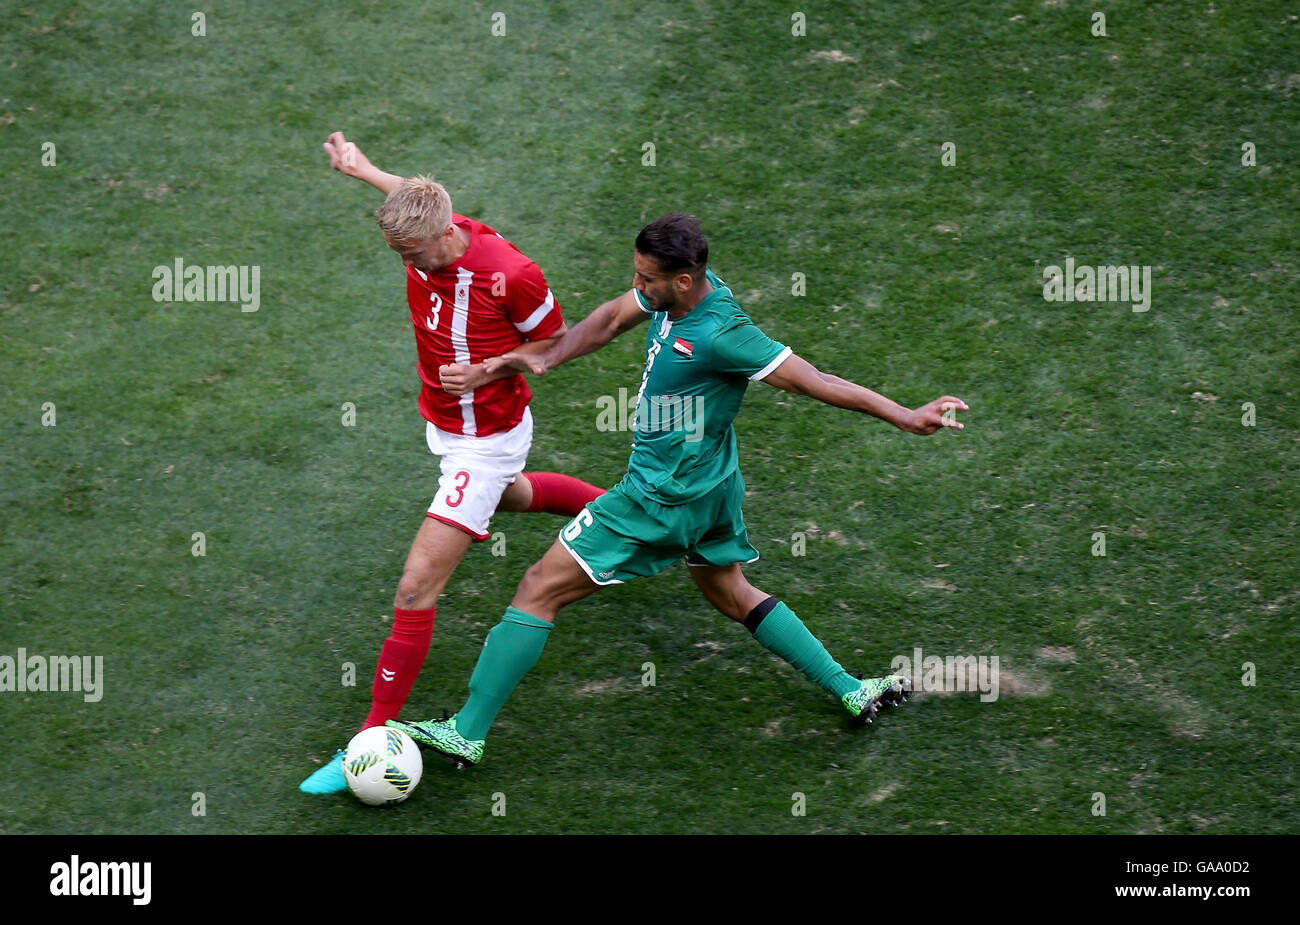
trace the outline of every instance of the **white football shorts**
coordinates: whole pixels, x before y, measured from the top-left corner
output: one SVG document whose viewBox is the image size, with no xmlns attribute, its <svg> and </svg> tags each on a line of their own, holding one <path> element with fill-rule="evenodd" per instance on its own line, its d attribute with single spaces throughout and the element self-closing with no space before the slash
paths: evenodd
<svg viewBox="0 0 1300 925">
<path fill-rule="evenodd" d="M 426 441 L 431 452 L 440 458 L 440 475 L 437 493 L 428 510 L 428 516 L 462 529 L 479 541 L 489 538 L 488 525 L 504 491 L 524 469 L 533 434 L 532 409 L 526 409 L 522 418 L 515 428 L 485 437 L 472 437 L 443 431 L 430 422 L 426 422 Z"/>
</svg>

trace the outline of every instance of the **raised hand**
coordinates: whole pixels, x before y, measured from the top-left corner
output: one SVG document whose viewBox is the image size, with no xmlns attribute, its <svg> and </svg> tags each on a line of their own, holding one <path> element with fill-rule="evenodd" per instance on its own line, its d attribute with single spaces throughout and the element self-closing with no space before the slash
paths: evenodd
<svg viewBox="0 0 1300 925">
<path fill-rule="evenodd" d="M 384 172 L 373 165 L 354 143 L 347 140 L 342 132 L 333 132 L 322 146 L 329 156 L 331 167 L 347 175 L 360 179 L 388 195 L 402 183 L 402 177 Z"/>
<path fill-rule="evenodd" d="M 339 131 L 331 134 L 323 146 L 330 159 L 330 167 L 352 177 L 358 177 L 374 167 L 354 142 L 347 141 L 343 132 Z"/>
</svg>

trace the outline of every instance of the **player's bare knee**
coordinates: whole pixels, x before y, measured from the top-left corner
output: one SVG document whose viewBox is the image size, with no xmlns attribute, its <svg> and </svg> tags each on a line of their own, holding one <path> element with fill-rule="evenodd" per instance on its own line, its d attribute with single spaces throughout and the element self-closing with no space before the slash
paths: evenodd
<svg viewBox="0 0 1300 925">
<path fill-rule="evenodd" d="M 423 603 L 422 599 L 424 596 L 416 586 L 399 585 L 399 586 L 394 598 L 394 606 L 398 608 L 410 610 L 415 609 L 421 609 L 418 604 Z"/>
<path fill-rule="evenodd" d="M 522 473 L 504 489 L 496 508 L 496 512 L 525 512 L 530 510 L 533 494 L 531 483 L 527 476 Z"/>
<path fill-rule="evenodd" d="M 395 606 L 404 609 L 422 609 L 434 606 L 446 581 L 436 573 L 422 570 L 407 570 L 403 574 L 398 584 L 394 600 Z"/>
<path fill-rule="evenodd" d="M 532 612 L 529 608 L 534 603 L 532 574 L 537 565 L 532 565 L 526 571 L 517 586 L 510 605 L 526 612 Z"/>
<path fill-rule="evenodd" d="M 504 493 L 494 511 L 499 513 L 506 512 L 524 512 L 528 510 L 528 504 L 523 501 L 519 498 L 508 493 Z"/>
<path fill-rule="evenodd" d="M 543 557 L 526 571 L 517 589 L 512 604 L 516 607 L 543 619 L 551 620 L 558 610 L 591 592 L 595 586 L 576 587 L 571 576 L 565 570 L 556 567 L 556 560 Z"/>
</svg>

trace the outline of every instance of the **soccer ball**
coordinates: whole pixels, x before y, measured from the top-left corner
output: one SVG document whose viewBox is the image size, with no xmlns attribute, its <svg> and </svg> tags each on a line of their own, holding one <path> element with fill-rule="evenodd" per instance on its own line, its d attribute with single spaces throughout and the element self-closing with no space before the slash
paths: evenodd
<svg viewBox="0 0 1300 925">
<path fill-rule="evenodd" d="M 344 775 L 350 791 L 365 804 L 375 806 L 396 804 L 409 797 L 421 779 L 423 767 L 422 758 L 416 743 L 404 732 L 390 727 L 376 726 L 361 731 L 348 743 L 343 762 Z"/>
</svg>

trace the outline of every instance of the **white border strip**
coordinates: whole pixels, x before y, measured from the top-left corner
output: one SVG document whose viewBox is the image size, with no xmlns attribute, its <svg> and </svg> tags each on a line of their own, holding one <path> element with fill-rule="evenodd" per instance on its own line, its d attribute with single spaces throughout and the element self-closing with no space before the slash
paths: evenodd
<svg viewBox="0 0 1300 925">
<path fill-rule="evenodd" d="M 520 333 L 526 333 L 537 327 L 554 308 L 554 301 L 552 291 L 548 289 L 545 299 L 538 308 L 534 310 L 525 321 L 514 325 Z"/>
<path fill-rule="evenodd" d="M 581 567 L 593 583 L 603 586 L 626 583 L 622 580 L 618 579 L 613 579 L 606 581 L 602 581 L 596 578 L 591 568 L 577 552 L 560 536 L 558 539 L 561 544 Z"/>
<path fill-rule="evenodd" d="M 473 272 L 462 267 L 457 270 L 458 277 L 456 285 L 450 336 L 455 362 L 459 364 L 470 364 L 471 356 L 467 341 L 468 313 L 470 297 L 469 292 L 473 277 Z M 476 418 L 473 406 L 475 392 L 471 390 L 460 396 L 458 401 L 462 418 L 462 431 L 465 436 L 477 436 Z"/>
<path fill-rule="evenodd" d="M 698 562 L 700 563 L 692 562 L 684 555 L 683 560 L 688 567 L 698 568 L 705 567 L 724 568 L 729 566 L 715 566 L 710 563 Z M 738 564 L 750 564 L 759 560 L 760 556 L 756 556 Z"/>
<path fill-rule="evenodd" d="M 749 377 L 751 381 L 759 381 L 765 378 L 786 360 L 792 353 L 792 349 L 787 346 L 781 353 L 762 369 Z"/>
</svg>

